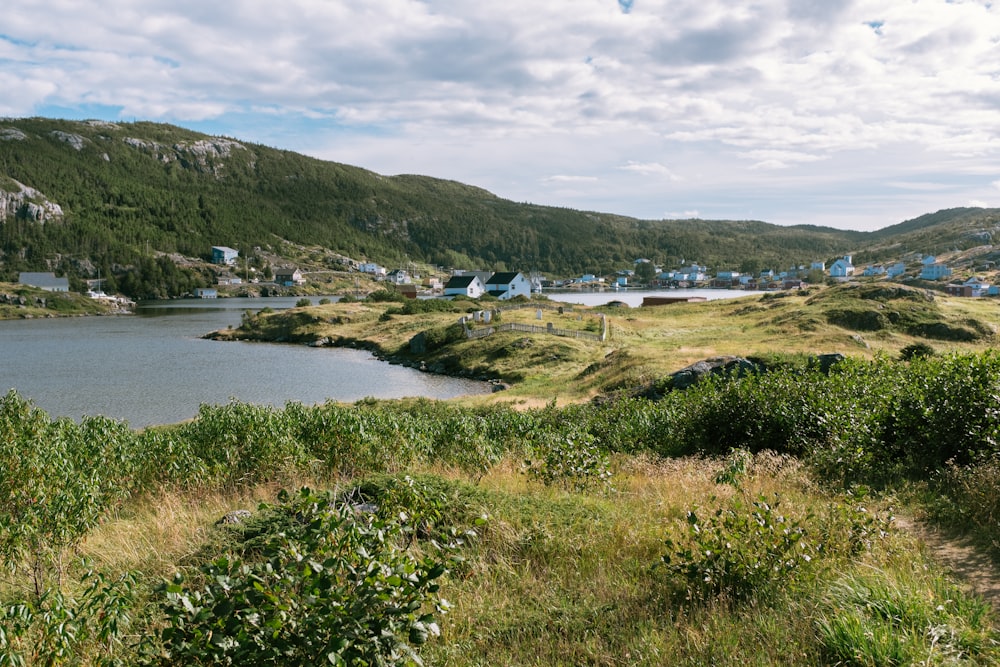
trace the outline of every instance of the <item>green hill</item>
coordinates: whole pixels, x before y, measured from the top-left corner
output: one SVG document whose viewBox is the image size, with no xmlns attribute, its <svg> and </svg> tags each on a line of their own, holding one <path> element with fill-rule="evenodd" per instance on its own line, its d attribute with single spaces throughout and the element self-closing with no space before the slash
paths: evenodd
<svg viewBox="0 0 1000 667">
<path fill-rule="evenodd" d="M 629 266 L 636 257 L 648 257 L 668 265 L 693 260 L 717 269 L 785 268 L 862 250 L 874 242 L 884 247 L 895 233 L 868 234 L 811 226 L 782 227 L 757 221 L 647 221 L 615 215 L 512 202 L 462 183 L 412 175 L 384 176 L 366 170 L 228 138 L 213 137 L 166 124 L 34 119 L 0 119 L 0 279 L 13 280 L 21 270 L 55 270 L 67 274 L 75 284 L 100 272 L 134 297 L 180 294 L 212 276 L 176 265 L 176 256 L 209 259 L 211 245 L 228 245 L 257 262 L 256 247 L 281 256 L 284 242 L 327 249 L 345 257 L 390 265 L 414 262 L 466 268 L 535 270 L 558 276 L 609 273 Z M 917 235 L 935 223 L 917 219 L 898 231 Z"/>
</svg>

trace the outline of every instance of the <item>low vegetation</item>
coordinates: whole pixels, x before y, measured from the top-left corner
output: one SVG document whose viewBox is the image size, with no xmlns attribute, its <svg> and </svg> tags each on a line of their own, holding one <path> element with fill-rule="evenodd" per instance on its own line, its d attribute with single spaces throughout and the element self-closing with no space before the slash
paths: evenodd
<svg viewBox="0 0 1000 667">
<path fill-rule="evenodd" d="M 511 304 L 494 300 L 392 301 L 384 297 L 275 312 L 248 313 L 241 327 L 214 334 L 221 339 L 281 341 L 367 347 L 383 356 L 441 373 L 502 380 L 512 386 L 501 400 L 520 399 L 534 405 L 540 397 L 566 403 L 612 393 L 629 392 L 654 383 L 667 370 L 677 370 L 702 359 L 728 355 L 750 357 L 767 367 L 805 363 L 820 352 L 868 358 L 920 354 L 975 351 L 994 343 L 1000 316 L 992 300 L 956 298 L 887 282 L 782 292 L 713 301 L 638 308 L 568 306 L 543 299 Z M 485 338 L 466 339 L 457 320 L 486 309 L 493 313 L 492 324 L 508 322 L 598 334 L 601 314 L 607 317 L 609 335 L 603 343 L 561 336 L 504 331 Z M 423 345 L 414 345 L 415 337 L 423 335 Z M 481 328 L 486 325 L 474 322 L 468 328 Z"/>
<path fill-rule="evenodd" d="M 788 362 L 761 374 L 711 378 L 657 399 L 629 398 L 532 408 L 512 402 L 468 407 L 422 400 L 268 407 L 237 403 L 203 407 L 192 422 L 138 432 L 100 417 L 52 420 L 13 391 L 0 400 L 0 550 L 7 572 L 0 581 L 0 664 L 315 664 L 318 655 L 332 664 L 510 664 L 929 665 L 995 664 L 1000 658 L 996 617 L 988 604 L 965 591 L 924 555 L 893 518 L 898 511 L 966 528 L 987 546 L 1000 544 L 995 518 L 1000 510 L 996 392 L 1000 391 L 1000 354 L 980 352 L 847 359 L 824 371 Z"/>
</svg>

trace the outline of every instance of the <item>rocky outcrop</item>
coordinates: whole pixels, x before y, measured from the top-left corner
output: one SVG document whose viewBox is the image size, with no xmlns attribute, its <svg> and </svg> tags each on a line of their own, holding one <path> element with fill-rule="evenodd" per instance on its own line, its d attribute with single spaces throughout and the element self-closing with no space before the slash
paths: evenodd
<svg viewBox="0 0 1000 667">
<path fill-rule="evenodd" d="M 151 141 L 126 136 L 124 143 L 136 149 L 150 154 L 163 163 L 178 161 L 187 166 L 205 172 L 220 176 L 225 159 L 231 156 L 234 150 L 247 150 L 244 145 L 236 141 L 223 138 L 213 138 L 191 142 L 181 142 L 168 146 Z"/>
<path fill-rule="evenodd" d="M 57 139 L 71 145 L 75 150 L 80 151 L 84 146 L 87 140 L 83 137 L 77 134 L 62 132 L 64 131 L 54 130 L 50 134 Z"/>
<path fill-rule="evenodd" d="M 63 212 L 60 206 L 44 197 L 39 191 L 11 179 L 10 183 L 17 187 L 17 191 L 10 191 L 0 188 L 0 223 L 4 222 L 9 218 L 19 217 L 37 222 L 44 223 L 63 216 Z"/>
<path fill-rule="evenodd" d="M 27 135 L 19 129 L 10 127 L 6 128 L 0 128 L 0 140 L 15 140 L 22 141 L 27 139 Z"/>
<path fill-rule="evenodd" d="M 734 356 L 724 356 L 711 358 L 697 362 L 672 374 L 670 383 L 670 387 L 674 389 L 684 389 L 695 384 L 705 377 L 712 375 L 725 375 L 740 376 L 748 374 L 756 374 L 765 370 L 762 366 L 748 359 Z"/>
</svg>

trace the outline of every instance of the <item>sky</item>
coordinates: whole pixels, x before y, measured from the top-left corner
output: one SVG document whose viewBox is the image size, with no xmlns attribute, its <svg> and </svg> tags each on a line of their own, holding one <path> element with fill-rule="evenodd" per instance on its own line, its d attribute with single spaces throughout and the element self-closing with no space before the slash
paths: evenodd
<svg viewBox="0 0 1000 667">
<path fill-rule="evenodd" d="M 1000 207 L 1000 4 L 981 0 L 370 0 L 9 0 L 0 18 L 0 116 L 164 122 L 370 169 L 383 175 L 419 174 L 474 184 L 509 200 L 655 219 L 754 219 L 783 225 L 812 224 L 867 232 L 948 207 Z"/>
</svg>

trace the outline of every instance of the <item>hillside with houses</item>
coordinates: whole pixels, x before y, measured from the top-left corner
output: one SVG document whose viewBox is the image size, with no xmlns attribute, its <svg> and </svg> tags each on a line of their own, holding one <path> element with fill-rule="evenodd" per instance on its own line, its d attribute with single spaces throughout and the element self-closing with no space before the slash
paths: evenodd
<svg viewBox="0 0 1000 667">
<path fill-rule="evenodd" d="M 355 167 L 163 124 L 74 121 L 32 118 L 0 120 L 0 280 L 15 283 L 20 272 L 50 272 L 67 279 L 72 290 L 83 294 L 100 280 L 104 291 L 135 299 L 175 297 L 215 288 L 220 296 L 264 283 L 286 290 L 330 289 L 362 291 L 386 280 L 401 286 L 440 280 L 440 291 L 456 271 L 521 272 L 533 283 L 648 285 L 737 281 L 764 287 L 807 279 L 815 263 L 835 272 L 838 259 L 850 254 L 857 272 L 878 271 L 903 262 L 906 275 L 920 280 L 912 258 L 933 255 L 964 281 L 994 261 L 992 245 L 1000 227 L 1000 210 L 959 208 L 935 212 L 874 232 L 849 231 L 808 225 L 780 226 L 753 220 L 640 220 L 610 213 L 581 211 L 508 201 L 473 186 L 421 176 L 385 176 Z M 213 246 L 239 259 L 225 275 L 218 272 Z M 658 269 L 650 275 L 634 261 L 644 256 Z M 961 255 L 976 252 L 969 267 Z"/>
</svg>

